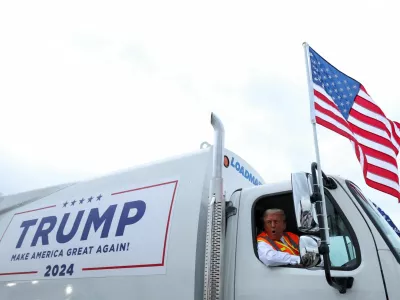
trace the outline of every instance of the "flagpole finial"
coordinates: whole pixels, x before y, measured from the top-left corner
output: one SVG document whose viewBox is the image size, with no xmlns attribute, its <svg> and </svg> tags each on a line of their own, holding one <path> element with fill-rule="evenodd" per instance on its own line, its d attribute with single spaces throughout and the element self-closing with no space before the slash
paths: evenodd
<svg viewBox="0 0 400 300">
<path fill-rule="evenodd" d="M 302 46 L 306 46 L 307 44 L 307 42 L 303 42 L 302 45 Z"/>
</svg>

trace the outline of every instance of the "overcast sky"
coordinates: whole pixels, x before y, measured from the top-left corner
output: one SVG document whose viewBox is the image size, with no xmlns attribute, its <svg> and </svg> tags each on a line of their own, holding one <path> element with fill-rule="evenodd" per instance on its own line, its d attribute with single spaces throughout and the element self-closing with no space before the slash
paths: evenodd
<svg viewBox="0 0 400 300">
<path fill-rule="evenodd" d="M 0 7 L 0 138 L 0 192 L 8 194 L 65 182 L 85 179 L 139 164 L 198 149 L 202 141 L 213 142 L 213 132 L 209 120 L 212 110 L 223 120 L 226 131 L 226 147 L 243 157 L 268 181 L 289 179 L 292 171 L 309 171 L 311 162 L 315 160 L 303 48 L 304 41 L 335 66 L 364 85 L 371 96 L 390 119 L 400 121 L 398 78 L 400 45 L 398 35 L 400 24 L 398 4 L 394 1 L 335 1 L 333 6 L 319 1 L 142 1 L 3 1 Z M 318 126 L 322 167 L 325 172 L 344 176 L 355 182 L 400 225 L 400 206 L 396 199 L 366 186 L 362 177 L 361 169 L 349 140 Z"/>
</svg>

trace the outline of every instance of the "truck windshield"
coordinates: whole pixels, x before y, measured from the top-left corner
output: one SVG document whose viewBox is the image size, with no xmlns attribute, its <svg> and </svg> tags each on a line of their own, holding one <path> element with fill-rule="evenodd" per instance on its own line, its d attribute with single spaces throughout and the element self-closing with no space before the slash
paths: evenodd
<svg viewBox="0 0 400 300">
<path fill-rule="evenodd" d="M 363 194 L 358 186 L 353 183 L 347 180 L 346 183 L 351 192 L 358 201 L 372 221 L 380 233 L 399 263 L 400 263 L 400 239 L 398 235 L 381 214 L 378 210 L 373 204 L 371 200 L 367 199 Z"/>
</svg>

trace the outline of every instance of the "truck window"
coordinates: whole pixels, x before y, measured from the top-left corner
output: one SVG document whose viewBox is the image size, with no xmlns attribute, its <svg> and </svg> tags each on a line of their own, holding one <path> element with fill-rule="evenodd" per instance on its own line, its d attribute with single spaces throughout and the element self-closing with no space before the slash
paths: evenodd
<svg viewBox="0 0 400 300">
<path fill-rule="evenodd" d="M 361 256 L 357 240 L 354 232 L 349 223 L 329 192 L 327 192 L 325 197 L 327 210 L 330 241 L 330 257 L 332 269 L 349 270 L 355 269 L 361 261 Z M 291 192 L 265 196 L 256 200 L 253 207 L 253 243 L 255 255 L 258 259 L 257 246 L 257 235 L 263 231 L 263 226 L 262 215 L 267 208 L 280 208 L 285 211 L 287 219 L 286 220 L 287 225 L 286 230 L 294 233 L 300 236 L 304 234 L 298 230 Z M 292 267 L 290 266 L 281 266 L 284 267 Z"/>
<path fill-rule="evenodd" d="M 360 188 L 351 181 L 345 181 L 352 194 L 356 199 L 377 229 L 395 257 L 399 264 L 400 262 L 400 239 L 396 232 L 392 229 L 385 219 L 379 212 L 369 199 L 364 196 Z"/>
<path fill-rule="evenodd" d="M 354 242 L 355 238 L 355 234 L 350 234 L 350 225 L 345 220 L 343 216 L 339 211 L 333 204 L 329 196 L 324 198 L 326 199 L 326 204 L 330 241 L 329 250 L 330 248 L 330 257 L 332 269 L 337 268 L 341 269 L 346 268 L 352 269 L 356 267 L 358 263 L 359 254 L 357 255 L 356 247 Z"/>
</svg>

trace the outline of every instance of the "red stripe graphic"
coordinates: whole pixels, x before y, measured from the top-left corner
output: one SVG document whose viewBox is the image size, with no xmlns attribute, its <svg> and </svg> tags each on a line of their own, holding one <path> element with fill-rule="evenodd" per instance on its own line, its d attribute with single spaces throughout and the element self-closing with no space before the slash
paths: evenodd
<svg viewBox="0 0 400 300">
<path fill-rule="evenodd" d="M 37 271 L 31 271 L 27 272 L 16 272 L 4 273 L 0 273 L 0 276 L 4 276 L 17 275 L 35 274 L 39 272 Z"/>
</svg>

